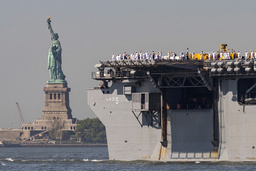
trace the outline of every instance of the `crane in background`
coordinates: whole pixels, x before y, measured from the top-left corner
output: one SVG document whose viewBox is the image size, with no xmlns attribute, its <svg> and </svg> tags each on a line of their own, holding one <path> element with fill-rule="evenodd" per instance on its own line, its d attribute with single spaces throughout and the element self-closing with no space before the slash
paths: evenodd
<svg viewBox="0 0 256 171">
<path fill-rule="evenodd" d="M 20 119 L 23 125 L 25 123 L 21 110 L 19 105 L 17 101 L 16 103 L 17 107 L 19 113 Z"/>
</svg>

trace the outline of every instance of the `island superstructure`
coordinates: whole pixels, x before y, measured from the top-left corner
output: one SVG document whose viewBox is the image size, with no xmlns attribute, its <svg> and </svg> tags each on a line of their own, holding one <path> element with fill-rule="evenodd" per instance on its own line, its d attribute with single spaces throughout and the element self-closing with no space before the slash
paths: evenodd
<svg viewBox="0 0 256 171">
<path fill-rule="evenodd" d="M 125 161 L 136 160 L 181 161 L 256 161 L 256 123 L 256 63 L 253 58 L 244 59 L 244 56 L 238 57 L 237 53 L 233 53 L 232 59 L 221 59 L 206 58 L 205 53 L 201 59 L 192 58 L 190 52 L 187 59 L 140 59 L 134 60 L 126 59 L 102 61 L 94 66 L 99 70 L 96 72 L 92 72 L 92 78 L 99 81 L 99 85 L 93 88 L 88 90 L 88 103 L 90 107 L 103 123 L 106 127 L 107 135 L 109 158 L 111 160 L 125 160 Z M 220 53 L 226 51 L 226 44 L 222 44 Z"/>
</svg>

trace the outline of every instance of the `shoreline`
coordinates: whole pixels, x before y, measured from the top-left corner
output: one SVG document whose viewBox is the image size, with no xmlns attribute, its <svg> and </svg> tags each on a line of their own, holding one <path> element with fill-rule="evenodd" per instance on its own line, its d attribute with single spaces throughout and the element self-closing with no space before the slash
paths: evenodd
<svg viewBox="0 0 256 171">
<path fill-rule="evenodd" d="M 1 147 L 8 147 L 6 148 L 11 147 L 107 147 L 107 144 L 24 144 L 20 143 L 22 144 L 9 144 Z"/>
<path fill-rule="evenodd" d="M 107 147 L 107 144 L 20 144 L 20 147 Z"/>
</svg>

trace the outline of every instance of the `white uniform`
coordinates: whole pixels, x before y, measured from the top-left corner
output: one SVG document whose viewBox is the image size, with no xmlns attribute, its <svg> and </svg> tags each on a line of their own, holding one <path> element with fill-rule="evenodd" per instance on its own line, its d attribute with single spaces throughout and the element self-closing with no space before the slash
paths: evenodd
<svg viewBox="0 0 256 171">
<path fill-rule="evenodd" d="M 150 61 L 152 58 L 150 53 L 148 54 L 149 56 Z"/>
<path fill-rule="evenodd" d="M 223 53 L 221 51 L 220 53 L 220 59 L 224 58 L 223 57 Z"/>
<path fill-rule="evenodd" d="M 130 56 L 131 60 L 134 60 L 134 55 L 133 52 Z"/>
<path fill-rule="evenodd" d="M 251 59 L 254 59 L 254 53 L 251 49 Z"/>
<path fill-rule="evenodd" d="M 136 51 L 135 56 L 135 60 L 138 60 L 138 53 Z"/>
<path fill-rule="evenodd" d="M 245 59 L 248 59 L 248 52 L 246 50 L 245 55 Z"/>
<path fill-rule="evenodd" d="M 146 59 L 146 53 L 143 53 L 143 59 Z"/>
<path fill-rule="evenodd" d="M 203 60 L 203 51 L 201 51 L 201 59 L 199 60 Z"/>
<path fill-rule="evenodd" d="M 159 54 L 159 58 L 161 61 L 162 57 L 162 52 L 160 50 Z"/>
<path fill-rule="evenodd" d="M 173 51 L 172 55 L 174 61 L 175 59 L 175 53 Z"/>
<path fill-rule="evenodd" d="M 237 54 L 238 54 L 238 59 L 241 59 L 241 54 L 239 50 Z"/>
<path fill-rule="evenodd" d="M 180 60 L 183 60 L 183 52 L 181 52 L 180 55 Z"/>
<path fill-rule="evenodd" d="M 210 51 L 208 54 L 208 59 L 211 60 L 212 53 Z"/>
<path fill-rule="evenodd" d="M 150 57 L 148 51 L 146 53 L 146 59 L 150 59 Z"/>
<path fill-rule="evenodd" d="M 115 54 L 113 52 L 112 56 L 112 60 L 115 60 Z"/>
<path fill-rule="evenodd" d="M 224 59 L 227 59 L 227 52 L 224 52 Z"/>
<path fill-rule="evenodd" d="M 216 60 L 216 52 L 213 51 L 212 53 L 213 59 L 214 60 Z"/>
<path fill-rule="evenodd" d="M 192 52 L 192 57 L 193 61 L 195 58 L 195 54 L 196 53 Z"/>
</svg>

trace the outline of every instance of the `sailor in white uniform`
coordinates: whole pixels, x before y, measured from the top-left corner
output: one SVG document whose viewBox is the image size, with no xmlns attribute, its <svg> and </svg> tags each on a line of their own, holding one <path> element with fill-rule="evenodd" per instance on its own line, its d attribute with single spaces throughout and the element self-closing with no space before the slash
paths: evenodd
<svg viewBox="0 0 256 171">
<path fill-rule="evenodd" d="M 138 60 L 138 52 L 136 52 L 135 55 L 135 60 Z"/>
<path fill-rule="evenodd" d="M 214 60 L 216 60 L 216 52 L 213 51 L 212 53 L 213 59 Z"/>
<path fill-rule="evenodd" d="M 227 52 L 225 50 L 224 55 L 224 59 L 227 59 Z"/>
<path fill-rule="evenodd" d="M 144 51 L 143 55 L 143 59 L 146 59 L 146 53 Z"/>
<path fill-rule="evenodd" d="M 180 54 L 180 60 L 184 60 L 183 55 L 183 51 L 181 51 Z"/>
<path fill-rule="evenodd" d="M 112 53 L 112 58 L 113 62 L 115 59 L 115 55 L 116 54 Z"/>
<path fill-rule="evenodd" d="M 143 60 L 143 55 L 141 50 L 139 54 L 141 60 L 142 58 Z"/>
<path fill-rule="evenodd" d="M 150 57 L 148 51 L 146 51 L 146 59 L 148 59 L 149 61 Z"/>
<path fill-rule="evenodd" d="M 203 51 L 201 51 L 201 56 L 200 60 L 203 60 Z"/>
<path fill-rule="evenodd" d="M 254 53 L 251 49 L 251 59 L 254 59 Z"/>
<path fill-rule="evenodd" d="M 196 59 L 195 58 L 195 54 L 193 50 L 192 55 L 192 60 Z"/>
<path fill-rule="evenodd" d="M 162 57 L 162 53 L 163 52 L 159 51 L 159 58 L 161 61 Z"/>
<path fill-rule="evenodd" d="M 131 53 L 130 58 L 132 60 L 134 60 L 134 55 L 135 54 Z"/>
<path fill-rule="evenodd" d="M 208 59 L 211 60 L 212 53 L 210 52 L 208 52 Z"/>
<path fill-rule="evenodd" d="M 249 59 L 248 58 L 248 53 L 246 49 L 245 54 L 245 60 Z"/>
<path fill-rule="evenodd" d="M 227 52 L 227 59 L 230 59 L 230 52 Z"/>
<path fill-rule="evenodd" d="M 172 52 L 172 57 L 174 61 L 175 59 L 175 52 Z"/>
<path fill-rule="evenodd" d="M 238 60 L 242 59 L 241 58 L 241 54 L 239 50 L 237 54 L 238 56 Z"/>
</svg>

